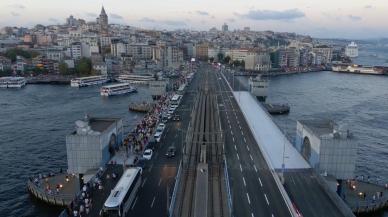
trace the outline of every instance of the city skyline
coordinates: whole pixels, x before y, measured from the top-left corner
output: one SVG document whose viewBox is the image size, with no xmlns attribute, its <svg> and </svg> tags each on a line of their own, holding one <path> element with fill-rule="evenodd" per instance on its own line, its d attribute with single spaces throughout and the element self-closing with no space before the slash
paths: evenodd
<svg viewBox="0 0 388 217">
<path fill-rule="evenodd" d="M 348 1 L 344 2 L 326 1 L 290 0 L 279 2 L 278 0 L 272 1 L 266 0 L 259 2 L 240 1 L 224 2 L 218 0 L 207 2 L 203 0 L 197 1 L 187 1 L 183 4 L 177 0 L 161 1 L 151 0 L 133 3 L 123 3 L 116 1 L 96 1 L 87 0 L 80 2 L 72 0 L 52 3 L 54 2 L 46 0 L 37 0 L 33 2 L 29 0 L 14 1 L 10 0 L 5 0 L 1 2 L 0 17 L 0 27 L 9 26 L 19 26 L 30 27 L 39 23 L 44 25 L 63 24 L 68 16 L 73 15 L 77 18 L 85 19 L 87 21 L 95 21 L 103 4 L 109 17 L 109 23 L 114 23 L 152 29 L 164 29 L 171 30 L 178 29 L 207 30 L 213 27 L 220 29 L 223 22 L 228 23 L 230 30 L 242 29 L 246 26 L 258 31 L 271 30 L 279 32 L 292 32 L 324 38 L 352 38 L 357 39 L 387 37 L 388 32 L 383 21 L 385 16 L 384 11 L 388 10 L 388 3 L 382 0 L 352 1 L 351 6 Z M 218 6 L 222 4 L 222 9 Z"/>
</svg>

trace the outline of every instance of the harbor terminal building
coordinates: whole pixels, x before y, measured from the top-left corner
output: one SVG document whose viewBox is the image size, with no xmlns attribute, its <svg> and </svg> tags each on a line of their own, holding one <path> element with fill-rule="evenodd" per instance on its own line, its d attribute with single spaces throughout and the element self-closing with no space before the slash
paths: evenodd
<svg viewBox="0 0 388 217">
<path fill-rule="evenodd" d="M 66 136 L 67 161 L 68 163 L 68 173 L 77 175 L 81 177 L 88 174 L 95 174 L 95 171 L 102 167 L 108 162 L 118 149 L 118 145 L 122 144 L 124 133 L 122 120 L 118 118 L 90 118 L 86 116 L 84 120 L 79 120 L 75 122 L 77 128 L 73 132 Z"/>
</svg>

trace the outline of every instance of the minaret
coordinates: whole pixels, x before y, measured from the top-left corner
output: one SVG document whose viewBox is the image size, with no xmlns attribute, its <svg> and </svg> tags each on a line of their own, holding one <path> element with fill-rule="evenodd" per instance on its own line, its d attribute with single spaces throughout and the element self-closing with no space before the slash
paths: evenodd
<svg viewBox="0 0 388 217">
<path fill-rule="evenodd" d="M 108 17 L 103 6 L 102 7 L 101 12 L 98 19 L 98 22 L 100 26 L 100 34 L 107 35 L 108 33 Z"/>
</svg>

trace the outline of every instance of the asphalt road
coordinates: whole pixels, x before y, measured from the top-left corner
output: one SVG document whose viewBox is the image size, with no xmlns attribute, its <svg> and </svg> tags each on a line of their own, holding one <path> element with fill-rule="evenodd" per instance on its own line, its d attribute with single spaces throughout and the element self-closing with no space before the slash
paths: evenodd
<svg viewBox="0 0 388 217">
<path fill-rule="evenodd" d="M 317 180 L 316 175 L 312 170 L 293 170 L 285 173 L 285 184 L 284 186 L 291 200 L 302 214 L 303 216 L 312 217 L 338 217 L 343 216 L 338 208 L 319 184 Z M 234 77 L 231 72 L 225 72 L 224 74 L 235 91 L 248 91 L 247 84 L 245 83 L 243 84 L 239 79 Z"/>
<path fill-rule="evenodd" d="M 238 106 L 235 98 L 218 70 L 209 68 L 212 72 L 213 80 L 217 88 L 218 96 L 218 102 L 220 106 L 220 113 L 222 122 L 222 126 L 226 139 L 225 149 L 231 186 L 233 209 L 233 216 L 238 217 L 253 216 L 291 216 L 281 194 L 278 189 L 261 152 L 245 120 L 243 115 Z"/>
<path fill-rule="evenodd" d="M 179 163 L 182 158 L 182 138 L 185 138 L 185 135 L 190 119 L 191 110 L 193 105 L 200 78 L 196 75 L 188 86 L 180 104 L 175 113 L 181 116 L 181 120 L 176 122 L 171 120 L 167 123 L 165 131 L 160 142 L 155 149 L 152 159 L 146 163 L 146 167 L 143 173 L 143 181 L 141 187 L 135 200 L 131 206 L 130 211 L 127 217 L 136 216 L 167 216 L 168 212 L 168 195 L 171 196 L 175 182 L 175 178 L 178 168 Z M 173 158 L 167 158 L 165 155 L 169 146 L 176 146 L 176 156 Z"/>
</svg>

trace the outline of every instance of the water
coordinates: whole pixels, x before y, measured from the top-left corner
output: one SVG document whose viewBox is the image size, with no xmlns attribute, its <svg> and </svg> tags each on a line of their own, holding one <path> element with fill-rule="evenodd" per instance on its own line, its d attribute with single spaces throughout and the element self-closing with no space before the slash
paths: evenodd
<svg viewBox="0 0 388 217">
<path fill-rule="evenodd" d="M 24 88 L 19 90 L 0 89 L 0 169 L 1 173 L 0 180 L 0 216 L 15 217 L 34 216 L 45 217 L 57 216 L 61 209 L 56 208 L 50 208 L 45 204 L 32 199 L 26 191 L 26 181 L 31 174 L 53 171 L 58 172 L 60 168 L 67 169 L 67 164 L 65 142 L 65 136 L 73 130 L 75 126 L 74 121 L 82 118 L 86 113 L 96 116 L 110 116 L 124 118 L 125 130 L 130 130 L 142 116 L 128 111 L 128 105 L 130 101 L 138 101 L 146 98 L 152 100 L 146 89 L 140 88 L 137 94 L 105 98 L 99 96 L 98 87 L 83 88 L 79 89 L 66 86 L 36 85 L 28 85 Z"/>
</svg>

